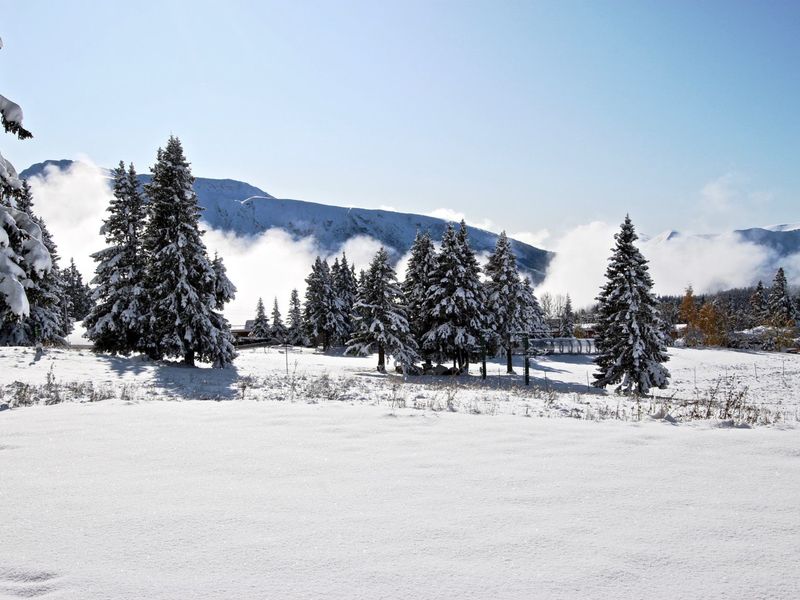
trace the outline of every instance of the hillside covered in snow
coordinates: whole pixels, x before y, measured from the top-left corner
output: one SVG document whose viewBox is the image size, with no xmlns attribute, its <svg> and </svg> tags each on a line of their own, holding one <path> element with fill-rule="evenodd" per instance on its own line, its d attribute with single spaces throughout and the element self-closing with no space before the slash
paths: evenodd
<svg viewBox="0 0 800 600">
<path fill-rule="evenodd" d="M 314 237 L 320 249 L 334 254 L 348 240 L 357 236 L 366 236 L 376 239 L 385 246 L 395 261 L 408 251 L 418 230 L 428 230 L 435 241 L 440 241 L 447 224 L 446 220 L 429 216 L 383 210 L 341 207 L 290 199 L 278 199 L 258 188 L 244 182 L 228 179 L 211 179 L 197 176 L 194 187 L 203 213 L 202 217 L 208 227 L 242 236 L 254 236 L 273 228 L 285 230 L 295 238 Z M 542 280 L 553 253 L 513 240 L 513 248 L 520 267 L 537 283 Z M 491 252 L 494 248 L 498 234 L 469 226 L 470 241 L 474 250 L 479 254 Z M 73 161 L 68 160 L 47 161 L 30 166 L 20 174 L 24 179 L 44 174 L 45 167 L 52 166 L 62 170 L 69 168 Z M 144 184 L 150 180 L 150 175 L 139 175 Z"/>
</svg>

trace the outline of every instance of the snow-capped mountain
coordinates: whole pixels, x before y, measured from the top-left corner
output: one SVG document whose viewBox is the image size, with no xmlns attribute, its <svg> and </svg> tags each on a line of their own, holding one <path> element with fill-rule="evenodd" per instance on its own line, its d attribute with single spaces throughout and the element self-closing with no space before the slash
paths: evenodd
<svg viewBox="0 0 800 600">
<path fill-rule="evenodd" d="M 204 209 L 202 218 L 208 227 L 247 236 L 257 235 L 271 228 L 281 228 L 297 238 L 312 236 L 323 251 L 334 253 L 348 240 L 356 236 L 368 236 L 381 242 L 395 259 L 399 259 L 410 247 L 418 230 L 428 230 L 435 241 L 440 241 L 447 224 L 445 220 L 428 216 L 383 210 L 341 207 L 290 199 L 278 199 L 258 188 L 244 182 L 228 179 L 213 179 L 197 177 L 194 185 L 200 206 Z M 513 247 L 520 267 L 537 283 L 543 280 L 546 268 L 552 256 L 549 252 L 513 239 Z M 468 227 L 472 247 L 478 254 L 492 252 L 498 236 L 494 233 L 473 227 Z M 73 161 L 67 160 L 49 161 L 30 166 L 19 174 L 22 178 L 28 178 L 43 174 L 49 164 L 62 170 L 69 168 Z M 150 175 L 139 175 L 144 184 L 150 180 Z"/>
</svg>

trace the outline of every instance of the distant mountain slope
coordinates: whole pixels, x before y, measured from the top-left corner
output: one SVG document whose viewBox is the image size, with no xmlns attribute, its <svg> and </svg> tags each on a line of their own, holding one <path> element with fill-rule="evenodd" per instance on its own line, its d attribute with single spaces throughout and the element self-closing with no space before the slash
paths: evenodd
<svg viewBox="0 0 800 600">
<path fill-rule="evenodd" d="M 246 236 L 257 235 L 271 228 L 281 228 L 297 238 L 313 236 L 322 250 L 335 253 L 349 238 L 361 235 L 371 237 L 384 244 L 397 260 L 410 248 L 417 230 L 427 230 L 436 241 L 440 240 L 447 224 L 445 220 L 427 216 L 381 210 L 339 207 L 291 199 L 277 199 L 260 189 L 243 182 L 227 179 L 212 179 L 196 177 L 195 191 L 204 210 L 202 217 L 209 227 Z M 512 244 L 520 266 L 537 283 L 543 280 L 546 268 L 553 254 L 514 240 Z M 490 253 L 495 246 L 497 234 L 473 227 L 468 227 L 472 248 L 479 253 Z M 48 164 L 64 171 L 73 163 L 68 160 L 40 162 L 22 171 L 21 177 L 27 178 L 43 174 Z M 142 182 L 150 181 L 149 175 L 140 175 Z"/>
</svg>

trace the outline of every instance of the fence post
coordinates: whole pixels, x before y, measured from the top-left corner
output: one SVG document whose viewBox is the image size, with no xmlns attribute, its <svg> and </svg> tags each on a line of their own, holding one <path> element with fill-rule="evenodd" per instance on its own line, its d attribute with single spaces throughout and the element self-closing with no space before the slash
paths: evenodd
<svg viewBox="0 0 800 600">
<path fill-rule="evenodd" d="M 524 373 L 525 385 L 529 386 L 530 382 L 529 371 L 529 340 L 526 334 L 523 339 L 524 345 Z"/>
<path fill-rule="evenodd" d="M 487 376 L 487 372 L 486 355 L 487 353 L 485 340 L 482 339 L 481 344 L 482 371 L 481 376 L 484 381 L 486 380 Z"/>
</svg>

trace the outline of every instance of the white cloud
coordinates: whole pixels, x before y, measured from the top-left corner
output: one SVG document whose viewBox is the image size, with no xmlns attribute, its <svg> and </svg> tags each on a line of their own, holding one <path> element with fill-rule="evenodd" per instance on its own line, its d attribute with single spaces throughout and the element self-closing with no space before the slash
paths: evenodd
<svg viewBox="0 0 800 600">
<path fill-rule="evenodd" d="M 448 221 L 457 223 L 463 220 L 470 226 L 492 232 L 499 233 L 503 228 L 489 219 L 475 220 L 468 218 L 464 213 L 448 208 L 438 208 L 426 214 L 432 217 L 439 218 Z M 530 232 L 525 231 L 514 233 L 507 232 L 510 238 L 542 249 L 544 241 L 550 237 L 550 233 L 546 228 L 541 230 Z"/>
<path fill-rule="evenodd" d="M 697 294 L 750 285 L 755 279 L 768 277 L 775 257 L 767 249 L 744 240 L 734 233 L 710 237 L 681 236 L 665 241 L 658 238 L 637 242 L 648 262 L 654 282 L 654 291 L 659 294 L 681 294 L 690 283 Z M 613 236 L 618 230 L 618 226 L 602 222 L 595 222 L 572 229 L 558 239 L 553 248 L 556 255 L 551 263 L 545 280 L 537 289 L 537 293 L 570 294 L 577 307 L 592 304 L 603 282 L 608 258 L 611 254 L 614 243 Z M 791 270 L 800 271 L 800 255 L 782 262 Z"/>
<path fill-rule="evenodd" d="M 58 248 L 62 267 L 68 265 L 70 258 L 74 258 L 76 265 L 87 280 L 93 277 L 95 264 L 90 255 L 106 246 L 100 230 L 106 209 L 112 196 L 104 171 L 84 157 L 63 171 L 54 166 L 48 166 L 43 175 L 34 177 L 29 181 L 34 201 L 34 212 L 43 218 Z"/>
</svg>

